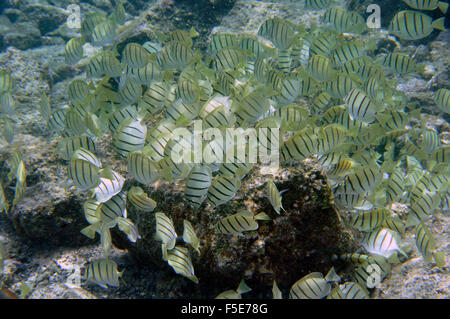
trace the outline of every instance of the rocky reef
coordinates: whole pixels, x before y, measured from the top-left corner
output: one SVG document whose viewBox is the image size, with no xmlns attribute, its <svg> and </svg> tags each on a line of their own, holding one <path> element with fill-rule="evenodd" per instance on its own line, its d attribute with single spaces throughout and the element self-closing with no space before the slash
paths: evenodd
<svg viewBox="0 0 450 319">
<path fill-rule="evenodd" d="M 254 297 L 269 298 L 274 278 L 282 289 L 288 290 L 297 279 L 313 271 L 328 272 L 332 266 L 331 258 L 332 254 L 342 254 L 356 249 L 357 245 L 351 233 L 342 222 L 333 204 L 330 191 L 318 165 L 314 165 L 310 162 L 291 168 L 282 169 L 276 173 L 274 179 L 278 189 L 288 191 L 282 195 L 284 211 L 279 215 L 274 211 L 266 195 L 266 183 L 272 176 L 259 174 L 259 167 L 255 167 L 242 182 L 241 188 L 232 201 L 216 208 L 204 205 L 196 211 L 187 205 L 182 191 L 167 183 L 162 183 L 153 189 L 146 190 L 158 204 L 155 211 L 170 212 L 176 228 L 182 234 L 183 219 L 189 220 L 195 228 L 201 229 L 200 236 L 200 257 L 195 252 L 191 254 L 196 275 L 199 279 L 198 287 L 187 279 L 180 278 L 176 280 L 190 283 L 179 291 L 175 289 L 170 292 L 174 296 L 189 296 L 208 297 L 216 295 L 225 290 L 238 286 L 241 279 L 245 279 L 248 285 L 253 289 L 250 294 Z M 127 249 L 139 264 L 170 273 L 174 271 L 162 261 L 160 243 L 154 239 L 155 231 L 155 219 L 153 213 L 133 212 L 130 208 L 129 217 L 137 224 L 142 238 L 134 245 L 117 232 L 114 241 L 117 247 Z M 215 228 L 219 220 L 243 208 L 249 210 L 254 214 L 265 212 L 271 217 L 272 221 L 260 221 L 258 230 L 245 232 L 241 235 L 221 235 Z"/>
</svg>

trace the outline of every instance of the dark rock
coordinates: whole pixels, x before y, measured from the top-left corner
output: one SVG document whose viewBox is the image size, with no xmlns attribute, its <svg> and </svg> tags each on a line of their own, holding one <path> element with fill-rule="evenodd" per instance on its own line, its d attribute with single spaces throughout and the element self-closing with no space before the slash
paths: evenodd
<svg viewBox="0 0 450 319">
<path fill-rule="evenodd" d="M 6 48 L 10 46 L 13 46 L 18 49 L 23 50 L 40 46 L 42 42 L 41 39 L 41 34 L 38 28 L 36 28 L 34 24 L 30 22 L 17 22 L 11 26 L 8 31 L 3 34 L 3 38 L 2 40 L 3 44 L 2 48 Z"/>
<path fill-rule="evenodd" d="M 54 30 L 66 21 L 67 15 L 65 11 L 60 8 L 48 5 L 42 5 L 32 5 L 27 7 L 24 11 L 23 19 L 27 20 L 32 21 L 37 24 L 37 26 L 41 33 L 43 35 Z"/>
</svg>

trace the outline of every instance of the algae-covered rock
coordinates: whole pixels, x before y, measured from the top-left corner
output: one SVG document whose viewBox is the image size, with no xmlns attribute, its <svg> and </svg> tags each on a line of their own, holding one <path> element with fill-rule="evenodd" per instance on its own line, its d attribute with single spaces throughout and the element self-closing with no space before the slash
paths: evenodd
<svg viewBox="0 0 450 319">
<path fill-rule="evenodd" d="M 346 230 L 333 206 L 329 188 L 318 168 L 310 164 L 304 167 L 280 169 L 274 180 L 279 190 L 284 190 L 282 203 L 285 210 L 279 216 L 273 209 L 266 195 L 266 182 L 271 179 L 271 175 L 261 175 L 257 167 L 244 178 L 239 192 L 233 200 L 214 209 L 208 204 L 203 204 L 197 212 L 187 205 L 181 189 L 165 183 L 156 186 L 154 190 L 149 191 L 151 197 L 159 203 L 155 211 L 162 211 L 172 218 L 181 243 L 183 219 L 189 220 L 197 231 L 201 242 L 199 256 L 192 249 L 191 254 L 196 275 L 199 279 L 198 287 L 194 284 L 178 285 L 177 290 L 171 292 L 176 296 L 193 296 L 212 297 L 227 289 L 235 289 L 243 277 L 253 290 L 252 295 L 256 297 L 268 297 L 274 278 L 281 289 L 287 290 L 296 280 L 313 271 L 328 272 L 331 267 L 331 255 L 351 251 L 355 248 L 351 235 Z M 114 239 L 117 246 L 128 249 L 138 263 L 175 274 L 162 259 L 160 242 L 155 240 L 155 222 L 154 213 L 137 213 L 130 209 L 129 215 L 137 224 L 142 238 L 133 245 L 117 232 Z M 259 229 L 234 236 L 221 234 L 214 228 L 220 219 L 235 213 L 241 209 L 247 209 L 255 215 L 264 212 L 273 219 L 269 221 L 259 221 Z M 177 276 L 177 281 L 187 280 Z"/>
</svg>

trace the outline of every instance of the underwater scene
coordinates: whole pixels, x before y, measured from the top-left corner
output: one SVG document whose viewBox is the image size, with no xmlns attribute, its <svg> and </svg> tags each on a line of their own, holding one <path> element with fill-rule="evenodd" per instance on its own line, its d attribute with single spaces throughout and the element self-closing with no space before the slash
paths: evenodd
<svg viewBox="0 0 450 319">
<path fill-rule="evenodd" d="M 448 0 L 128 0 L 0 0 L 0 299 L 450 299 L 449 259 L 450 185 L 450 9 Z"/>
</svg>

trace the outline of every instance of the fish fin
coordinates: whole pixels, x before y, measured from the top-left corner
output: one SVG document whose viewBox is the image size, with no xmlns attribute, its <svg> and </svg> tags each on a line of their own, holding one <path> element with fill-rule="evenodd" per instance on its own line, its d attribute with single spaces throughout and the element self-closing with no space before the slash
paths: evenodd
<svg viewBox="0 0 450 319">
<path fill-rule="evenodd" d="M 436 263 L 437 267 L 441 268 L 445 266 L 445 252 L 434 252 L 433 255 L 434 258 Z"/>
<path fill-rule="evenodd" d="M 84 235 L 91 239 L 94 239 L 95 237 L 96 232 L 99 228 L 99 223 L 94 223 L 96 224 L 92 224 L 82 229 L 80 232 Z"/>
<path fill-rule="evenodd" d="M 435 30 L 436 29 L 443 31 L 446 31 L 445 24 L 445 17 L 442 17 L 432 22 L 432 26 Z"/>
<path fill-rule="evenodd" d="M 255 219 L 256 220 L 265 220 L 267 221 L 272 219 L 264 212 L 262 212 L 258 214 L 254 217 Z"/>
<path fill-rule="evenodd" d="M 246 293 L 252 290 L 250 287 L 248 287 L 244 280 L 245 279 L 242 279 L 236 291 L 239 295 L 244 294 L 242 293 Z"/>
<path fill-rule="evenodd" d="M 338 282 L 342 279 L 341 278 L 336 272 L 334 268 L 335 267 L 331 267 L 331 268 L 325 277 L 325 280 L 328 282 Z"/>
<path fill-rule="evenodd" d="M 449 4 L 445 2 L 441 1 L 438 3 L 438 7 L 442 13 L 446 14 L 448 10 Z"/>
<path fill-rule="evenodd" d="M 190 30 L 190 34 L 191 38 L 195 38 L 199 36 L 200 34 L 196 31 L 194 27 L 193 26 Z"/>
</svg>

